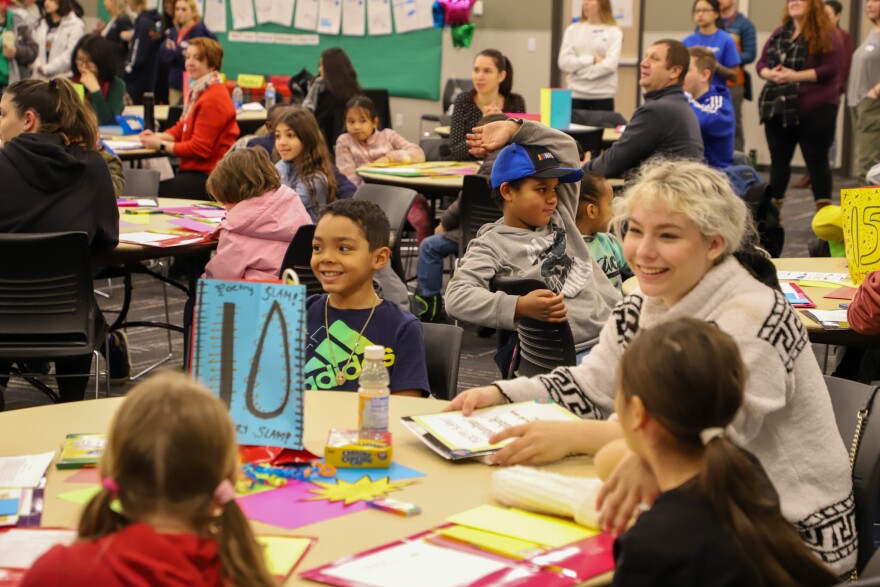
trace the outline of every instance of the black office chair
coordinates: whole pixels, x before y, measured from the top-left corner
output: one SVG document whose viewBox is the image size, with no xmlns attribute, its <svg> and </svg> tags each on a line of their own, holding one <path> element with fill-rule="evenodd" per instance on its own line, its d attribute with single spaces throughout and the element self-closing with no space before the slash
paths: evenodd
<svg viewBox="0 0 880 587">
<path fill-rule="evenodd" d="M 122 197 L 129 198 L 147 198 L 152 199 L 158 203 L 158 194 L 161 173 L 157 170 L 124 167 L 125 185 L 122 193 Z"/>
<path fill-rule="evenodd" d="M 828 376 L 824 376 L 827 385 L 839 431 L 846 447 L 851 450 L 859 416 L 862 415 L 861 440 L 852 467 L 853 490 L 855 501 L 857 534 L 859 543 L 857 564 L 856 568 L 860 572 L 868 563 L 874 553 L 874 528 L 879 513 L 877 500 L 880 493 L 880 413 L 874 413 L 880 408 L 880 404 L 873 403 L 880 391 L 880 387 L 874 386 Z"/>
<path fill-rule="evenodd" d="M 459 226 L 462 234 L 460 241 L 459 256 L 463 256 L 466 251 L 468 243 L 472 240 L 483 225 L 494 222 L 502 216 L 503 212 L 492 197 L 492 191 L 487 178 L 480 175 L 471 175 L 463 177 L 462 197 L 460 209 L 460 222 Z"/>
<path fill-rule="evenodd" d="M 426 357 L 426 365 L 428 373 L 428 380 L 431 394 L 440 399 L 452 400 L 457 394 L 458 376 L 463 333 L 463 329 L 459 326 L 437 323 L 422 323 Z"/>
<path fill-rule="evenodd" d="M 450 124 L 447 122 L 443 122 L 442 117 L 447 113 L 460 92 L 473 90 L 473 81 L 469 78 L 449 78 L 446 82 L 442 97 L 442 114 L 422 114 L 420 121 L 420 128 L 426 122 L 434 123 L 434 126 L 440 126 Z M 421 132 L 422 136 L 428 133 Z"/>
<path fill-rule="evenodd" d="M 517 376 L 531 376 L 546 373 L 560 366 L 571 366 L 576 364 L 576 350 L 569 322 L 556 323 L 540 321 L 532 318 L 518 318 L 517 325 L 518 348 L 510 371 Z M 546 284 L 539 280 L 496 276 L 490 283 L 490 288 L 494 291 L 499 291 L 512 295 L 522 296 L 537 289 L 547 289 Z"/>
<path fill-rule="evenodd" d="M 391 229 L 391 238 L 390 247 L 392 252 L 391 259 L 391 267 L 405 283 L 406 277 L 402 261 L 402 235 L 406 225 L 408 214 L 418 193 L 411 189 L 401 187 L 367 183 L 359 187 L 355 193 L 354 198 L 371 201 L 379 206 L 385 213 L 388 218 Z"/>
<path fill-rule="evenodd" d="M 566 132 L 577 141 L 585 153 L 590 151 L 592 158 L 598 157 L 603 147 L 603 137 L 604 129 L 600 128 L 586 130 L 570 130 Z"/>
<path fill-rule="evenodd" d="M 104 371 L 99 370 L 100 349 L 107 337 L 107 325 L 99 316 L 94 297 L 88 235 L 84 232 L 0 234 L 0 358 L 17 362 L 37 358 L 51 360 L 94 354 L 95 394 L 98 398 L 102 373 L 109 394 L 109 371 L 105 355 Z M 34 378 L 39 374 L 20 371 L 11 374 L 23 377 L 55 402 L 59 399 L 55 392 Z"/>
<path fill-rule="evenodd" d="M 392 129 L 392 119 L 390 107 L 390 99 L 388 89 L 363 89 L 362 93 L 373 101 L 376 107 L 380 122 L 380 128 L 385 128 Z"/>
<path fill-rule="evenodd" d="M 310 264 L 312 245 L 316 224 L 299 226 L 284 256 L 279 274 L 280 279 L 287 268 L 292 269 L 296 272 L 301 284 L 305 286 L 307 296 L 323 293 L 322 285 L 311 269 Z"/>
</svg>

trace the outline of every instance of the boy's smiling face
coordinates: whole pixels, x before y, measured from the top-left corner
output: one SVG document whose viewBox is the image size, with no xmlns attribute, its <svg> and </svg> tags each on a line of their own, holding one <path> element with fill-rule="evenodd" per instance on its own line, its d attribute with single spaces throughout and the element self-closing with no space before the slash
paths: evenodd
<svg viewBox="0 0 880 587">
<path fill-rule="evenodd" d="M 543 178 L 527 177 L 518 189 L 507 183 L 503 184 L 500 189 L 504 200 L 504 219 L 506 225 L 518 228 L 531 229 L 545 226 L 549 223 L 557 204 L 556 188 L 559 182 L 558 178 Z"/>
<path fill-rule="evenodd" d="M 387 247 L 381 247 L 372 252 L 362 228 L 348 217 L 326 213 L 319 221 L 315 230 L 311 263 L 312 270 L 321 283 L 323 288 L 331 297 L 331 304 L 337 308 L 368 306 L 374 302 L 374 297 L 372 280 L 374 272 L 387 264 L 390 252 Z"/>
</svg>

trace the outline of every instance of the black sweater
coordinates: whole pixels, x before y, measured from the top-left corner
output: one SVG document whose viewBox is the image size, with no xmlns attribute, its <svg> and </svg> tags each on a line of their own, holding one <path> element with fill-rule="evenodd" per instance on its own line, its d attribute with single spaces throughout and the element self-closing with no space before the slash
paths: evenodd
<svg viewBox="0 0 880 587">
<path fill-rule="evenodd" d="M 3 144 L 0 150 L 0 183 L 3 187 L 0 199 L 0 233 L 13 233 L 83 231 L 88 233 L 92 252 L 98 253 L 113 249 L 118 244 L 119 218 L 114 189 L 107 165 L 99 153 L 74 146 L 65 146 L 59 134 L 25 133 Z"/>
</svg>

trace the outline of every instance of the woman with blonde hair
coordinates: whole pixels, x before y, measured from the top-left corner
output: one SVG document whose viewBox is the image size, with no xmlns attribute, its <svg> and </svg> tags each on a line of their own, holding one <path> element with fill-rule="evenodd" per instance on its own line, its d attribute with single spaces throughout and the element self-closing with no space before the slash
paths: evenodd
<svg viewBox="0 0 880 587">
<path fill-rule="evenodd" d="M 568 86 L 573 92 L 573 109 L 615 111 L 614 98 L 618 88 L 618 70 L 623 34 L 613 15 L 610 0 L 583 0 L 581 20 L 569 25 L 564 34 L 558 60 L 559 69 L 568 74 Z"/>
<path fill-rule="evenodd" d="M 216 37 L 203 23 L 195 0 L 176 0 L 174 7 L 174 26 L 166 31 L 164 41 L 159 50 L 159 57 L 168 67 L 169 105 L 177 105 L 181 103 L 183 96 L 183 77 L 185 61 L 185 51 L 191 39 L 201 37 L 209 38 L 217 41 Z"/>
<path fill-rule="evenodd" d="M 102 481 L 101 490 L 86 505 L 79 524 L 77 541 L 69 546 L 57 546 L 38 559 L 21 583 L 22 587 L 63 584 L 70 587 L 141 585 L 187 585 L 208 587 L 232 585 L 266 587 L 277 585 L 266 566 L 259 546 L 241 509 L 235 501 L 239 459 L 233 424 L 224 404 L 205 388 L 181 374 L 166 371 L 133 388 L 114 417 L 99 470 Z"/>
<path fill-rule="evenodd" d="M 470 414 L 474 408 L 539 398 L 551 398 L 585 419 L 574 423 L 538 422 L 509 428 L 491 441 L 517 438 L 494 456 L 497 464 L 534 464 L 557 460 L 571 453 L 593 453 L 622 434 L 618 423 L 605 421 L 614 412 L 616 367 L 628 345 L 642 328 L 661 328 L 685 316 L 711 322 L 735 339 L 749 374 L 742 408 L 727 431 L 731 438 L 758 458 L 779 493 L 782 511 L 816 555 L 840 576 L 854 567 L 856 554 L 855 513 L 847 454 L 838 431 L 826 386 L 800 319 L 781 293 L 757 281 L 733 256 L 746 235 L 748 219 L 745 203 L 735 194 L 723 173 L 696 162 L 658 160 L 644 165 L 637 181 L 614 205 L 616 227 L 629 226 L 623 242 L 624 257 L 639 281 L 639 289 L 618 303 L 591 353 L 576 367 L 560 367 L 549 374 L 496 382 L 491 386 L 468 390 L 456 397 L 447 408 Z M 657 481 L 636 457 L 625 457 L 606 486 L 605 529 L 621 532 L 638 503 L 650 503 L 657 494 Z"/>
<path fill-rule="evenodd" d="M 110 16 L 107 24 L 99 20 L 93 33 L 99 34 L 113 45 L 115 58 L 118 64 L 117 69 L 120 76 L 124 73 L 124 64 L 129 51 L 129 42 L 133 26 L 132 15 L 129 10 L 128 0 L 103 0 L 103 6 Z"/>
</svg>

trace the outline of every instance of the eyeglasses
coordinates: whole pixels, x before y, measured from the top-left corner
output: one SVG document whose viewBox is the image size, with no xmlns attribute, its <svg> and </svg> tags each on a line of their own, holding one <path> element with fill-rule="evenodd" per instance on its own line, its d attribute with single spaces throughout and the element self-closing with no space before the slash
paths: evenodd
<svg viewBox="0 0 880 587">
<path fill-rule="evenodd" d="M 694 14 L 709 13 L 715 12 L 715 10 L 711 8 L 705 9 L 707 8 L 698 8 L 693 10 Z"/>
<path fill-rule="evenodd" d="M 89 60 L 85 59 L 81 59 L 77 58 L 75 61 L 77 67 L 87 67 L 93 65 L 93 62 Z"/>
</svg>

